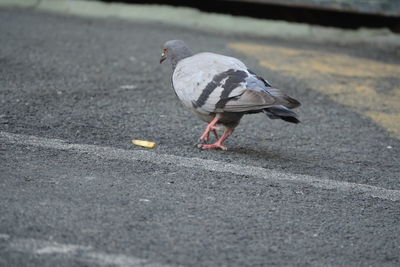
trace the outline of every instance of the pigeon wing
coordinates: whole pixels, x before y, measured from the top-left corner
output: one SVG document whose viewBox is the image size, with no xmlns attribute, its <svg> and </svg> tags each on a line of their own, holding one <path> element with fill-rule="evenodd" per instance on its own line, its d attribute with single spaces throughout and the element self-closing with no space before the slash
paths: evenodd
<svg viewBox="0 0 400 267">
<path fill-rule="evenodd" d="M 178 63 L 174 71 L 172 78 L 173 87 L 179 99 L 188 107 L 195 110 L 197 112 L 207 114 L 216 112 L 216 105 L 222 99 L 240 95 L 245 91 L 245 79 L 248 75 L 245 65 L 239 60 L 231 57 L 210 53 L 200 53 L 182 60 Z"/>
<path fill-rule="evenodd" d="M 175 91 L 180 100 L 188 107 L 199 113 L 208 114 L 222 112 L 244 112 L 258 110 L 277 105 L 283 105 L 291 108 L 298 105 L 279 90 L 271 87 L 268 82 L 247 69 L 245 65 L 239 60 L 231 57 L 210 53 L 201 53 L 180 61 L 173 74 L 172 80 Z"/>
</svg>

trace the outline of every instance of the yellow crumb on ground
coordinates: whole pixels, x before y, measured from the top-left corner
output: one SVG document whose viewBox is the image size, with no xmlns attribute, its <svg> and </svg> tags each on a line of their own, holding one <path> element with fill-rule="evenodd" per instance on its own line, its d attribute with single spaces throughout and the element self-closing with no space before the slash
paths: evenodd
<svg viewBox="0 0 400 267">
<path fill-rule="evenodd" d="M 140 146 L 146 148 L 154 148 L 156 147 L 156 143 L 154 142 L 142 140 L 131 140 L 131 142 L 135 145 Z"/>
</svg>

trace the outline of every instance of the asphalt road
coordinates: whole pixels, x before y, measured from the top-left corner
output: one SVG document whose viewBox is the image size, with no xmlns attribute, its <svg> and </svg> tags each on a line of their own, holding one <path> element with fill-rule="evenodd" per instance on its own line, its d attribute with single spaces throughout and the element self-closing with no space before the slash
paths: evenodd
<svg viewBox="0 0 400 267">
<path fill-rule="evenodd" d="M 400 266 L 400 166 L 399 162 L 400 148 L 398 112 L 399 79 L 396 75 L 400 62 L 395 49 L 374 46 L 258 38 L 202 32 L 158 23 L 132 22 L 115 19 L 95 19 L 2 8 L 0 15 L 0 266 L 263 266 L 267 265 L 302 266 Z M 162 44 L 169 39 L 184 39 L 195 52 L 210 51 L 239 57 L 252 69 L 304 104 L 299 110 L 302 123 L 295 125 L 269 120 L 261 114 L 245 117 L 235 133 L 226 143 L 228 151 L 202 151 L 193 146 L 205 126 L 177 101 L 170 84 L 170 66 L 158 64 Z M 348 76 L 317 61 L 294 69 L 296 50 L 301 55 L 318 58 L 334 55 L 335 64 L 352 64 L 362 70 L 365 65 L 377 67 Z M 131 138 L 157 141 L 158 147 L 151 151 L 131 145 Z M 381 85 L 374 95 L 367 89 L 377 84 Z M 328 78 L 320 79 L 315 71 L 321 71 Z M 343 91 L 343 84 L 349 84 L 349 91 Z M 387 75 L 372 75 L 383 72 Z"/>
</svg>

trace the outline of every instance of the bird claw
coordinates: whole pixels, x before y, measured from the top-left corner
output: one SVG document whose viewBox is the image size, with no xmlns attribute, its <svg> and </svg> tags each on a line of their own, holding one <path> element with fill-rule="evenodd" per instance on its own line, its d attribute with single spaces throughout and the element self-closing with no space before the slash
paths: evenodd
<svg viewBox="0 0 400 267">
<path fill-rule="evenodd" d="M 216 143 L 214 144 L 198 144 L 198 147 L 202 149 L 220 149 L 225 151 L 228 150 L 227 147 L 224 146 Z"/>
</svg>

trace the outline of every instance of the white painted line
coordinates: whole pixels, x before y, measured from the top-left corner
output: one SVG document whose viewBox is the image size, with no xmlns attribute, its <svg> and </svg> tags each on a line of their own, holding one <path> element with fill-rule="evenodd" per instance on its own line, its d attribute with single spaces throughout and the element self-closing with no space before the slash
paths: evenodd
<svg viewBox="0 0 400 267">
<path fill-rule="evenodd" d="M 280 172 L 259 167 L 243 165 L 233 164 L 211 160 L 196 158 L 190 158 L 173 155 L 161 154 L 154 152 L 142 150 L 127 150 L 110 147 L 82 144 L 70 144 L 64 140 L 56 139 L 43 138 L 27 135 L 16 134 L 0 131 L 0 141 L 5 142 L 39 147 L 59 150 L 74 151 L 82 153 L 87 153 L 97 157 L 109 160 L 115 159 L 135 161 L 137 160 L 150 162 L 156 164 L 170 164 L 187 168 L 194 168 L 227 173 L 256 177 L 279 183 L 284 182 L 293 182 L 306 184 L 318 188 L 339 191 L 354 194 L 361 194 L 367 197 L 372 197 L 385 200 L 400 201 L 400 190 L 392 190 L 364 184 L 360 184 L 334 180 L 317 178 L 312 176 L 287 173 Z"/>
<path fill-rule="evenodd" d="M 121 89 L 125 89 L 130 90 L 136 89 L 139 87 L 136 85 L 124 85 L 120 86 Z"/>
<path fill-rule="evenodd" d="M 10 250 L 26 253 L 34 254 L 38 256 L 44 256 L 48 257 L 51 255 L 66 258 L 71 258 L 80 261 L 97 265 L 129 267 L 168 267 L 169 265 L 151 262 L 151 261 L 121 254 L 115 254 L 96 251 L 90 246 L 83 246 L 79 245 L 56 243 L 58 242 L 33 239 L 27 239 L 22 238 L 18 239 L 11 239 L 5 246 Z"/>
</svg>

